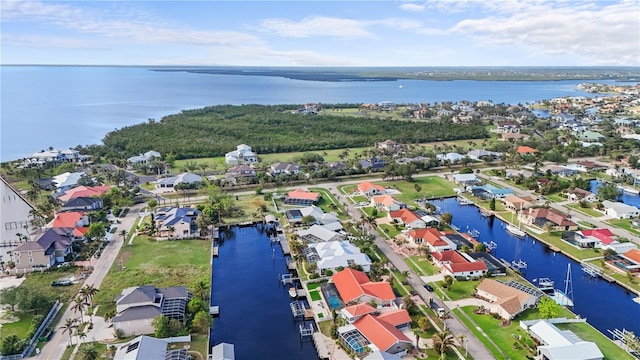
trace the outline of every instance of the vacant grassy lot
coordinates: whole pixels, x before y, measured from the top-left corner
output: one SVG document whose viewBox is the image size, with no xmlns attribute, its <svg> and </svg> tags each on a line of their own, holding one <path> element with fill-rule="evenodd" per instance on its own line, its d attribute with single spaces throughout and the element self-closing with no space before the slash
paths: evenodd
<svg viewBox="0 0 640 360">
<path fill-rule="evenodd" d="M 197 280 L 210 278 L 210 249 L 211 243 L 207 241 L 197 240 L 163 241 L 159 242 L 151 241 L 146 237 L 140 236 L 135 238 L 132 245 L 124 245 L 114 264 L 105 278 L 95 299 L 95 303 L 100 305 L 97 315 L 102 316 L 110 310 L 115 310 L 114 298 L 125 288 L 134 286 L 151 285 L 158 287 L 166 287 L 183 285 L 188 286 Z"/>
<path fill-rule="evenodd" d="M 320 201 L 318 205 L 325 213 L 335 212 L 342 220 L 350 218 L 348 214 L 343 207 L 335 197 L 327 188 L 314 187 L 309 189 L 310 191 L 320 193 L 322 196 Z"/>
<path fill-rule="evenodd" d="M 631 221 L 632 220 L 624 219 L 610 219 L 612 220 L 607 220 L 606 222 L 614 226 L 628 231 L 633 234 L 640 236 L 640 231 L 639 229 L 632 226 Z"/>
<path fill-rule="evenodd" d="M 429 198 L 438 198 L 450 196 L 454 196 L 455 194 L 454 189 L 456 185 L 440 177 L 434 176 L 428 176 L 424 177 L 416 177 L 413 182 L 408 182 L 404 180 L 389 181 L 377 183 L 387 188 L 397 189 L 401 194 L 394 195 L 397 199 L 406 203 L 409 203 L 424 197 Z M 416 184 L 420 186 L 420 192 L 416 192 Z"/>
<path fill-rule="evenodd" d="M 425 276 L 430 276 L 439 273 L 440 269 L 435 265 L 429 261 L 422 255 L 416 255 L 409 258 L 405 258 L 405 261 L 417 274 Z"/>
<path fill-rule="evenodd" d="M 596 210 L 592 208 L 584 208 L 577 204 L 570 204 L 565 206 L 576 211 L 587 215 L 593 217 L 598 217 L 602 216 L 602 213 L 601 213 Z"/>
</svg>

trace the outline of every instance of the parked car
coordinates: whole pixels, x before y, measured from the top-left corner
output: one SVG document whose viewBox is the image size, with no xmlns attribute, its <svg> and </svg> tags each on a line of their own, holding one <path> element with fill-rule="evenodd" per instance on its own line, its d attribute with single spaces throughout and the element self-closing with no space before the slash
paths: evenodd
<svg viewBox="0 0 640 360">
<path fill-rule="evenodd" d="M 65 279 L 61 280 L 52 281 L 51 286 L 57 287 L 58 286 L 71 286 L 74 284 L 73 281 L 72 281 L 68 279 Z"/>
<path fill-rule="evenodd" d="M 425 284 L 424 286 L 426 290 L 433 292 L 434 290 L 432 286 L 428 284 Z"/>
</svg>

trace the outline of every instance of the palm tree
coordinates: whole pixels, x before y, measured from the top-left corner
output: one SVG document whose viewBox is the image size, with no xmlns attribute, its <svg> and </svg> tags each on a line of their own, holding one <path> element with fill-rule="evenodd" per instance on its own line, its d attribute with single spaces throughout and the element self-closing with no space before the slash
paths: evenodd
<svg viewBox="0 0 640 360">
<path fill-rule="evenodd" d="M 100 357 L 99 356 L 98 352 L 94 344 L 88 343 L 85 343 L 81 344 L 78 350 L 80 357 L 81 360 L 96 360 Z"/>
<path fill-rule="evenodd" d="M 433 345 L 435 349 L 440 355 L 440 359 L 446 359 L 446 351 L 448 347 L 453 346 L 455 341 L 453 336 L 448 330 L 444 330 L 433 335 L 432 339 L 433 341 Z"/>
<path fill-rule="evenodd" d="M 91 285 L 84 285 L 79 292 L 82 299 L 86 304 L 87 302 L 87 306 L 93 307 L 93 301 L 92 303 L 93 298 L 97 293 L 100 290 Z M 90 317 L 90 323 L 94 323 L 92 321 L 92 313 L 89 313 Z"/>
<path fill-rule="evenodd" d="M 203 300 L 207 300 L 208 296 L 208 293 L 209 285 L 206 279 L 202 279 L 200 280 L 194 284 L 194 291 L 197 295 L 198 293 L 199 298 Z"/>
<path fill-rule="evenodd" d="M 82 324 L 83 321 L 83 312 L 85 308 L 89 305 L 86 301 L 86 300 L 79 296 L 76 296 L 72 305 L 71 308 L 74 312 L 78 312 L 81 314 L 80 315 L 79 319 Z"/>
<path fill-rule="evenodd" d="M 69 345 L 73 345 L 72 340 L 73 330 L 77 328 L 77 319 L 66 318 L 64 325 L 59 328 L 63 329 L 63 334 L 68 331 L 69 337 Z"/>
<path fill-rule="evenodd" d="M 127 231 L 123 229 L 123 231 L 122 229 L 119 233 L 119 235 L 122 237 L 123 241 L 125 240 L 127 235 Z"/>
</svg>

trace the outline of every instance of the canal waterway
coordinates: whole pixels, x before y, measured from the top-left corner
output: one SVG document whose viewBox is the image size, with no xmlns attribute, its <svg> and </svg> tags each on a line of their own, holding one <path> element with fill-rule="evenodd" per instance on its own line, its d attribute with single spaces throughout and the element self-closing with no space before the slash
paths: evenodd
<svg viewBox="0 0 640 360">
<path fill-rule="evenodd" d="M 628 192 L 622 191 L 618 201 L 622 202 L 628 205 L 637 206 L 635 207 L 640 207 L 640 195 L 634 194 Z M 598 180 L 590 180 L 590 187 L 591 185 L 590 191 L 597 195 L 598 189 L 602 184 L 602 182 Z M 629 185 L 624 185 L 627 186 Z"/>
<path fill-rule="evenodd" d="M 482 216 L 477 207 L 473 206 L 460 206 L 455 198 L 432 201 L 443 212 L 450 212 L 453 216 L 453 224 L 462 230 L 475 229 L 480 232 L 479 238 L 481 242 L 495 242 L 498 246 L 494 253 L 497 258 L 506 260 L 507 262 L 523 260 L 527 263 L 528 267 L 523 273 L 524 277 L 531 282 L 535 279 L 546 277 L 554 280 L 556 288 L 564 290 L 568 264 L 571 264 L 574 306 L 573 310 L 605 335 L 610 336 L 608 330 L 625 328 L 640 334 L 640 305 L 633 301 L 634 294 L 614 283 L 609 283 L 603 279 L 590 277 L 582 272 L 580 264 L 560 253 L 553 252 L 544 244 L 529 236 L 522 239 L 513 236 L 505 231 L 505 223 L 497 218 L 487 218 Z"/>
<path fill-rule="evenodd" d="M 286 288 L 279 284 L 279 276 L 287 271 L 286 261 L 278 244 L 272 247 L 269 238 L 255 227 L 235 227 L 232 235 L 227 236 L 219 245 L 219 256 L 214 259 L 212 269 L 212 293 L 211 304 L 220 306 L 220 316 L 215 318 L 211 334 L 210 346 L 225 342 L 234 344 L 236 359 L 276 359 L 305 360 L 318 358 L 310 337 L 301 343 L 298 330 L 299 321 L 294 324 L 289 305 L 290 299 Z"/>
</svg>

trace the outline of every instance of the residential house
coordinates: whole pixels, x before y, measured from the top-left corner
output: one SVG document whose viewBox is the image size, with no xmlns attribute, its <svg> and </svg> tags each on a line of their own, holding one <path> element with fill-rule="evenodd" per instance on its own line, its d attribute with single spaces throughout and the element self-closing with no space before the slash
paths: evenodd
<svg viewBox="0 0 640 360">
<path fill-rule="evenodd" d="M 55 176 L 51 179 L 54 185 L 57 193 L 63 193 L 68 190 L 74 187 L 78 186 L 78 181 L 83 177 L 87 175 L 83 172 L 65 172 L 65 173 Z"/>
<path fill-rule="evenodd" d="M 517 153 L 521 155 L 535 155 L 536 152 L 537 154 L 537 150 L 528 146 L 519 146 L 516 150 Z"/>
<path fill-rule="evenodd" d="M 227 165 L 231 165 L 250 164 L 258 162 L 258 158 L 256 154 L 252 150 L 252 148 L 245 144 L 241 144 L 236 147 L 236 150 L 229 152 L 225 154 L 225 162 Z"/>
<path fill-rule="evenodd" d="M 337 290 L 344 304 L 357 303 L 366 303 L 375 304 L 379 308 L 396 307 L 395 300 L 396 298 L 389 282 L 384 281 L 378 282 L 372 282 L 364 272 L 347 268 L 331 276 L 331 279 Z"/>
<path fill-rule="evenodd" d="M 233 344 L 225 343 L 221 343 L 212 347 L 210 355 L 209 360 L 235 360 L 235 348 Z"/>
<path fill-rule="evenodd" d="M 348 241 L 328 241 L 308 245 L 308 247 L 305 251 L 305 257 L 308 263 L 315 263 L 320 274 L 324 274 L 328 270 L 334 274 L 339 267 L 345 268 L 355 266 L 361 267 L 363 272 L 369 272 L 372 262 L 368 255 L 362 253 L 358 247 Z"/>
<path fill-rule="evenodd" d="M 329 227 L 322 225 L 315 224 L 307 229 L 298 230 L 296 235 L 309 243 L 320 243 L 344 240 L 344 236 Z"/>
<path fill-rule="evenodd" d="M 636 248 L 634 248 L 624 253 L 622 256 L 627 262 L 625 269 L 626 271 L 630 271 L 634 273 L 636 273 L 640 272 L 640 249 Z"/>
<path fill-rule="evenodd" d="M 510 194 L 506 196 L 501 200 L 504 204 L 505 208 L 513 212 L 516 212 L 520 210 L 525 210 L 535 206 L 533 197 L 526 195 L 527 196 L 522 196 Z"/>
<path fill-rule="evenodd" d="M 607 165 L 603 165 L 590 161 L 588 161 L 584 160 L 586 161 L 577 161 L 576 165 L 578 169 L 583 171 L 590 172 L 602 171 L 607 169 Z"/>
<path fill-rule="evenodd" d="M 103 199 L 96 197 L 77 197 L 72 199 L 71 199 L 62 205 L 61 211 L 94 211 L 102 209 L 103 205 Z"/>
<path fill-rule="evenodd" d="M 308 206 L 317 204 L 320 200 L 321 194 L 302 189 L 296 189 L 296 190 L 288 192 L 287 196 L 283 199 L 284 204 L 291 205 L 304 206 Z"/>
<path fill-rule="evenodd" d="M 585 229 L 576 231 L 564 232 L 562 235 L 562 239 L 579 248 L 605 248 L 617 241 L 613 233 L 609 229 L 603 228 L 601 229 Z"/>
<path fill-rule="evenodd" d="M 184 207 L 164 207 L 154 211 L 154 220 L 159 236 L 165 238 L 180 239 L 193 238 L 199 235 L 196 223 L 196 218 L 200 215 L 200 211 L 194 208 Z"/>
<path fill-rule="evenodd" d="M 458 153 L 452 152 L 449 153 L 436 155 L 436 159 L 442 162 L 456 163 L 467 157 L 466 155 L 462 155 Z"/>
<path fill-rule="evenodd" d="M 378 196 L 373 196 L 371 199 L 371 204 L 377 208 L 388 212 L 397 211 L 401 209 L 406 207 L 406 204 L 401 202 L 390 195 L 382 195 Z"/>
<path fill-rule="evenodd" d="M 429 248 L 429 252 L 438 252 L 448 250 L 455 250 L 457 247 L 455 243 L 445 237 L 444 234 L 435 228 L 425 228 L 423 229 L 416 229 L 410 230 L 407 234 L 407 236 L 411 242 L 418 245 L 422 244 L 426 244 Z"/>
<path fill-rule="evenodd" d="M 503 263 L 490 253 L 486 252 L 471 252 L 466 254 L 472 258 L 476 261 L 480 261 L 484 262 L 487 267 L 488 271 L 487 273 L 493 276 L 507 276 L 507 267 Z"/>
<path fill-rule="evenodd" d="M 458 185 L 459 185 L 466 188 L 468 186 L 479 185 L 481 184 L 481 180 L 474 174 L 453 174 L 447 176 L 450 181 L 452 181 Z"/>
<path fill-rule="evenodd" d="M 377 148 L 389 153 L 394 153 L 401 149 L 401 144 L 398 143 L 392 140 L 389 139 L 382 142 L 377 143 L 376 146 Z"/>
<path fill-rule="evenodd" d="M 552 165 L 548 165 L 541 169 L 541 171 L 548 171 L 553 174 L 562 177 L 569 177 L 574 175 L 578 173 L 579 171 L 575 169 L 564 166 Z"/>
<path fill-rule="evenodd" d="M 554 209 L 538 208 L 531 208 L 520 213 L 519 220 L 525 223 L 525 224 L 537 227 L 541 229 L 547 230 L 546 227 L 551 231 L 555 231 L 578 230 L 578 225 L 567 218 L 567 216 Z"/>
<path fill-rule="evenodd" d="M 431 254 L 436 264 L 440 266 L 448 274 L 457 278 L 478 278 L 484 276 L 488 270 L 487 266 L 484 261 L 479 261 L 463 253 L 453 250 L 446 250 L 439 252 L 434 252 Z"/>
<path fill-rule="evenodd" d="M 87 156 L 80 155 L 79 151 L 69 148 L 63 150 L 53 149 L 43 150 L 39 152 L 33 154 L 30 159 L 28 159 L 27 163 L 33 165 L 33 164 L 40 165 L 51 162 L 80 162 L 85 160 Z"/>
<path fill-rule="evenodd" d="M 481 161 L 490 160 L 500 159 L 503 155 L 503 153 L 498 152 L 488 151 L 484 149 L 480 149 L 478 150 L 473 150 L 468 152 L 467 155 L 470 159 Z"/>
<path fill-rule="evenodd" d="M 271 164 L 268 171 L 270 175 L 275 176 L 282 174 L 291 175 L 297 175 L 300 171 L 300 167 L 298 164 L 287 162 L 276 162 Z"/>
<path fill-rule="evenodd" d="M 159 179 L 156 182 L 156 188 L 160 189 L 163 188 L 172 188 L 181 187 L 190 188 L 194 189 L 199 187 L 203 182 L 202 176 L 191 173 L 186 172 L 178 175 Z"/>
<path fill-rule="evenodd" d="M 111 188 L 110 186 L 78 186 L 65 191 L 62 195 L 58 197 L 58 200 L 65 202 L 77 197 L 99 197 L 104 194 L 109 193 Z"/>
<path fill-rule="evenodd" d="M 360 318 L 352 324 L 346 325 L 338 328 L 339 340 L 352 351 L 356 353 L 364 353 L 368 347 L 377 349 L 386 353 L 395 354 L 402 356 L 406 354 L 412 345 L 411 340 L 399 329 L 394 324 L 389 322 L 400 316 L 387 319 L 367 314 Z M 400 310 L 405 312 L 407 310 Z"/>
<path fill-rule="evenodd" d="M 61 212 L 55 214 L 51 227 L 56 228 L 67 228 L 86 227 L 90 225 L 88 214 L 85 212 Z"/>
<path fill-rule="evenodd" d="M 567 196 L 567 199 L 576 202 L 585 201 L 591 203 L 598 201 L 597 195 L 587 190 L 579 188 L 569 188 L 564 190 L 563 194 Z"/>
<path fill-rule="evenodd" d="M 236 179 L 247 178 L 255 178 L 256 176 L 256 172 L 254 168 L 250 166 L 244 165 L 239 165 L 231 168 L 226 172 L 226 176 L 229 177 Z"/>
<path fill-rule="evenodd" d="M 28 241 L 21 244 L 14 249 L 12 256 L 17 270 L 23 270 L 39 268 L 48 268 L 58 263 L 66 262 L 66 256 L 72 253 L 71 241 L 68 228 L 48 228 L 36 241 Z"/>
<path fill-rule="evenodd" d="M 350 325 L 365 315 L 374 313 L 378 311 L 378 310 L 368 303 L 359 303 L 357 304 L 343 307 L 339 312 L 340 316 L 347 320 Z"/>
<path fill-rule="evenodd" d="M 517 315 L 529 308 L 534 307 L 539 299 L 536 295 L 531 295 L 537 291 L 531 287 L 531 293 L 523 291 L 491 279 L 485 279 L 476 287 L 476 296 L 486 300 L 491 303 L 488 310 L 492 313 L 498 314 L 502 318 L 508 320 L 514 319 Z"/>
<path fill-rule="evenodd" d="M 511 195 L 515 192 L 511 189 L 507 188 L 499 188 L 490 184 L 478 186 L 473 186 L 469 187 L 471 193 L 475 196 L 479 197 L 483 199 L 500 199 L 504 198 L 509 195 Z"/>
<path fill-rule="evenodd" d="M 137 287 L 131 287 L 124 289 L 120 295 L 116 296 L 116 316 L 110 320 L 113 325 L 115 330 L 121 330 L 125 336 L 129 336 L 139 334 L 149 334 L 154 333 L 154 328 L 152 324 L 153 319 L 158 316 L 163 316 L 183 322 L 186 320 L 186 309 L 188 304 L 192 297 L 192 294 L 188 292 L 185 286 L 178 286 L 166 288 L 157 288 L 153 286 L 141 286 Z"/>
<path fill-rule="evenodd" d="M 159 159 L 161 158 L 161 154 L 159 152 L 151 150 L 143 154 L 131 157 L 127 159 L 127 162 L 132 165 L 143 165 L 147 164 L 151 162 L 155 159 Z"/>
<path fill-rule="evenodd" d="M 30 214 L 35 213 L 35 209 L 31 203 L 17 190 L 6 181 L 4 177 L 0 176 L 0 196 L 2 201 L 0 205 L 0 245 L 0 256 L 2 256 L 4 261 L 8 261 L 7 252 L 13 249 L 12 244 L 16 242 L 16 233 L 28 235 L 32 227 L 32 222 L 33 218 Z"/>
<path fill-rule="evenodd" d="M 342 230 L 342 226 L 336 215 L 332 213 L 324 213 L 322 209 L 313 205 L 307 207 L 296 209 L 290 209 L 285 211 L 285 215 L 289 223 L 294 226 L 302 223 L 302 219 L 307 216 L 310 216 L 314 218 L 314 223 L 321 225 L 334 231 Z"/>
<path fill-rule="evenodd" d="M 537 351 L 539 359 L 552 360 L 603 360 L 604 356 L 598 347 L 594 342 L 582 340 L 579 336 L 569 330 L 561 330 L 553 324 L 546 320 L 534 320 L 521 322 L 521 327 L 525 329 L 533 338 L 537 345 Z"/>
<path fill-rule="evenodd" d="M 344 162 L 338 162 L 326 162 L 325 164 L 328 169 L 335 172 L 344 171 L 346 168 L 346 166 Z"/>
<path fill-rule="evenodd" d="M 369 158 L 371 159 L 366 159 L 358 160 L 358 166 L 362 168 L 363 169 L 373 172 L 382 171 L 386 164 L 385 160 L 384 159 L 374 158 Z"/>
<path fill-rule="evenodd" d="M 168 351 L 169 341 L 143 335 L 138 337 L 117 346 L 117 349 L 113 358 L 115 360 L 146 360 L 150 359 L 159 360 L 186 360 L 191 358 L 186 348 L 181 348 L 169 350 Z"/>
<path fill-rule="evenodd" d="M 514 121 L 510 121 L 506 120 L 508 121 L 503 121 L 498 123 L 495 132 L 502 134 L 507 133 L 519 133 L 521 128 L 520 124 Z"/>
<path fill-rule="evenodd" d="M 399 223 L 409 228 L 415 229 L 420 228 L 426 228 L 426 223 L 421 219 L 419 215 L 410 210 L 406 208 L 402 208 L 397 211 L 390 211 L 387 215 L 390 221 Z"/>
<path fill-rule="evenodd" d="M 582 131 L 574 132 L 574 135 L 578 137 L 578 139 L 587 142 L 591 143 L 596 142 L 600 142 L 604 140 L 605 136 L 599 133 L 594 131 L 586 130 L 587 131 Z"/>
<path fill-rule="evenodd" d="M 619 219 L 630 219 L 638 217 L 640 215 L 640 211 L 637 207 L 619 202 L 615 202 L 607 200 L 601 202 L 605 210 L 605 214 L 614 218 Z"/>
<path fill-rule="evenodd" d="M 365 196 L 369 198 L 375 196 L 384 195 L 386 191 L 384 187 L 379 185 L 368 182 L 360 182 L 357 187 L 357 191 L 364 196 Z"/>
</svg>

